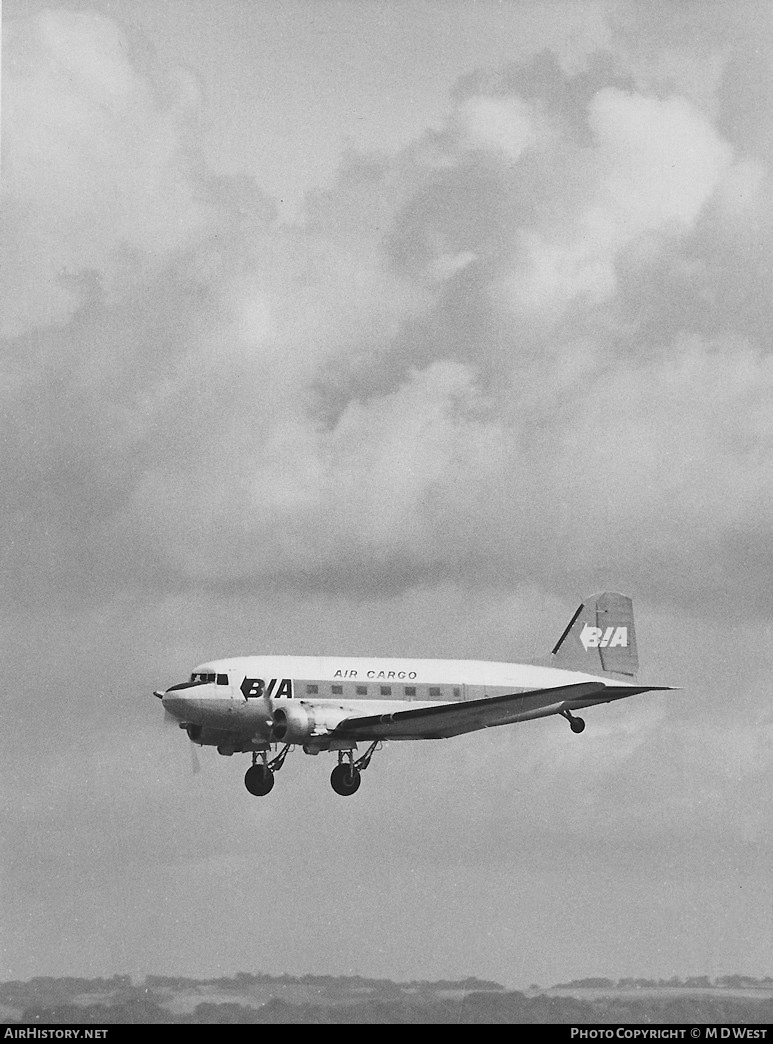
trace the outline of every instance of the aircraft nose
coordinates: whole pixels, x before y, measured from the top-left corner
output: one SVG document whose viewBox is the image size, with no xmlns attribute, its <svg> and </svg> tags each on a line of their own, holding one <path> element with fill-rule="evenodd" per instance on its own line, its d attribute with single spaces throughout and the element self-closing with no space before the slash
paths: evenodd
<svg viewBox="0 0 773 1044">
<path fill-rule="evenodd" d="M 184 717 L 186 701 L 185 693 L 171 689 L 160 694 L 157 692 L 153 693 L 160 698 L 165 711 L 176 717 Z"/>
</svg>

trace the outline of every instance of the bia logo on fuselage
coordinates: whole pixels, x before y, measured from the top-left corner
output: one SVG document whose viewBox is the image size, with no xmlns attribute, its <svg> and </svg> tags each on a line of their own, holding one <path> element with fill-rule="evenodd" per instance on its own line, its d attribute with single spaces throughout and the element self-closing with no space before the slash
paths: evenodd
<svg viewBox="0 0 773 1044">
<path fill-rule="evenodd" d="M 280 679 L 272 678 L 267 682 L 262 679 L 245 678 L 240 687 L 245 700 L 261 698 L 265 696 L 278 698 L 282 697 L 293 698 L 293 686 L 292 679 L 286 678 Z"/>
<path fill-rule="evenodd" d="M 597 648 L 621 646 L 628 647 L 628 630 L 627 626 L 600 628 L 585 624 L 580 635 L 580 639 L 586 651 L 590 648 Z"/>
</svg>

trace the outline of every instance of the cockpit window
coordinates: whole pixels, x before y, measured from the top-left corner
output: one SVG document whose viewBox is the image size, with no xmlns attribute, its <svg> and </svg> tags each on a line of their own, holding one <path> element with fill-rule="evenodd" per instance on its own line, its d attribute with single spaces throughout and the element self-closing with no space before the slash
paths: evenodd
<svg viewBox="0 0 773 1044">
<path fill-rule="evenodd" d="M 216 677 L 214 673 L 194 672 L 191 676 L 191 683 L 195 684 L 214 683 Z"/>
<path fill-rule="evenodd" d="M 227 674 L 217 674 L 216 681 L 217 685 L 228 685 L 228 678 Z"/>
</svg>

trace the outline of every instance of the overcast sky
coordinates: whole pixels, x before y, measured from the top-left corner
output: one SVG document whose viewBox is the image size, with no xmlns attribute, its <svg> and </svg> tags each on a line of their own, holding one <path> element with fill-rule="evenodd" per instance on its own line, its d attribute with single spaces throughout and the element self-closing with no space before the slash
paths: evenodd
<svg viewBox="0 0 773 1044">
<path fill-rule="evenodd" d="M 773 974 L 773 693 L 773 294 L 773 11 L 768 3 L 404 2 L 93 0 L 48 6 L 33 0 L 5 0 L 3 15 L 0 444 L 3 693 L 0 979 L 40 975 L 321 973 L 417 978 L 480 975 L 517 987 L 587 975 Z M 386 745 L 352 799 L 340 799 L 328 786 L 333 757 L 290 756 L 270 798 L 252 799 L 241 782 L 250 759 L 203 750 L 194 776 L 186 736 L 165 727 L 151 689 L 175 684 L 206 658 L 272 651 L 520 659 L 547 653 L 583 596 L 610 587 L 634 597 L 643 680 L 683 688 L 589 711 L 582 737 L 557 718 L 435 743 Z"/>
</svg>

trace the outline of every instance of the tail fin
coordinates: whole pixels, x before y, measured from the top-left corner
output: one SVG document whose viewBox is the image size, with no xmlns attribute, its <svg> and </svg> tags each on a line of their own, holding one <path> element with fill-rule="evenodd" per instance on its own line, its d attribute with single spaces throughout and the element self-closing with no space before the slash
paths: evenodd
<svg viewBox="0 0 773 1044">
<path fill-rule="evenodd" d="M 551 664 L 556 667 L 592 673 L 600 671 L 631 676 L 635 675 L 639 667 L 633 616 L 632 599 L 619 593 L 605 592 L 587 599 L 580 605 L 552 651 Z"/>
</svg>

